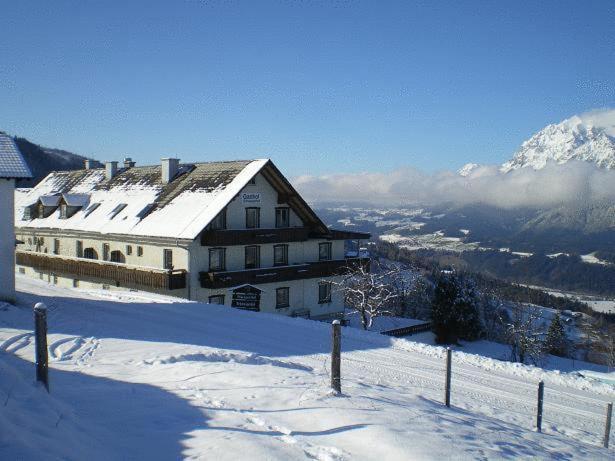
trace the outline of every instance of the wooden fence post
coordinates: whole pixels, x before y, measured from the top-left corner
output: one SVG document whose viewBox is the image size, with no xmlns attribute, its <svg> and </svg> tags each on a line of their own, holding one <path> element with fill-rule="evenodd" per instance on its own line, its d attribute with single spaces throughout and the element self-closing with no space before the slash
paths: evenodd
<svg viewBox="0 0 615 461">
<path fill-rule="evenodd" d="M 337 393 L 341 393 L 341 325 L 339 320 L 334 320 L 332 323 L 332 338 L 333 342 L 332 346 L 331 365 L 331 386 Z"/>
<path fill-rule="evenodd" d="M 613 404 L 612 402 L 607 404 L 607 411 L 605 428 L 605 432 L 603 442 L 603 446 L 608 449 L 611 428 L 612 412 L 613 408 Z"/>
<path fill-rule="evenodd" d="M 48 372 L 48 360 L 47 337 L 47 308 L 44 303 L 39 302 L 34 307 L 35 329 L 35 341 L 36 363 L 36 379 L 43 383 L 49 393 Z"/>
<path fill-rule="evenodd" d="M 536 424 L 537 428 L 537 431 L 540 432 L 542 431 L 542 417 L 543 409 L 544 387 L 544 382 L 540 380 L 538 388 L 537 416 Z"/>
<path fill-rule="evenodd" d="M 445 405 L 450 408 L 451 381 L 451 375 L 452 369 L 451 371 L 452 361 L 452 351 L 450 347 L 447 347 L 446 356 L 446 367 L 445 390 Z"/>
</svg>

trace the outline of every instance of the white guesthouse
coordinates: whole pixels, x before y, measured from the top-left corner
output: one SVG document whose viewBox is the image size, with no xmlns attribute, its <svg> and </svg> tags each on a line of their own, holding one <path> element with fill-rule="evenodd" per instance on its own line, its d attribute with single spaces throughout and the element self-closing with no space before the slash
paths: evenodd
<svg viewBox="0 0 615 461">
<path fill-rule="evenodd" d="M 0 131 L 0 301 L 15 302 L 15 276 L 14 272 L 15 252 L 15 236 L 13 224 L 14 218 L 15 179 L 31 178 L 31 173 L 22 156 L 12 138 Z"/>
<path fill-rule="evenodd" d="M 138 167 L 129 158 L 119 168 L 117 162 L 108 162 L 104 168 L 83 170 L 51 173 L 33 189 L 16 193 L 15 232 L 22 243 L 17 248 L 16 271 L 64 286 L 146 290 L 240 308 L 316 318 L 334 317 L 344 310 L 342 294 L 332 288 L 331 282 L 353 264 L 368 264 L 368 259 L 345 258 L 345 240 L 369 239 L 369 234 L 337 231 L 327 228 L 270 160 L 238 161 L 180 164 L 178 159 L 166 158 L 159 165 Z"/>
</svg>

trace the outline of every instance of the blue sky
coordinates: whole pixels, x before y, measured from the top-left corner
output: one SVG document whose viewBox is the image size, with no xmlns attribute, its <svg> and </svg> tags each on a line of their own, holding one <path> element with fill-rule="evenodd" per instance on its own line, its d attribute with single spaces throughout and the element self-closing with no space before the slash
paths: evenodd
<svg viewBox="0 0 615 461">
<path fill-rule="evenodd" d="M 187 161 L 271 157 L 289 175 L 391 170 L 411 165 L 427 171 L 459 167 L 467 162 L 498 163 L 508 159 L 521 142 L 543 126 L 584 111 L 615 106 L 615 1 L 602 1 L 479 2 L 245 1 L 21 1 L 4 2 L 0 22 L 0 129 L 49 146 L 59 147 L 105 160 L 131 155 L 140 164 L 157 162 L 161 156 L 176 155 Z"/>
</svg>

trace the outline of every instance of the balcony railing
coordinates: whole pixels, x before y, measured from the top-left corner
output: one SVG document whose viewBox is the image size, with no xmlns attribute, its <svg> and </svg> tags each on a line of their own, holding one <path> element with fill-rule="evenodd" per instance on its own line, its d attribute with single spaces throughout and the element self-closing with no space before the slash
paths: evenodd
<svg viewBox="0 0 615 461">
<path fill-rule="evenodd" d="M 123 287 L 136 288 L 148 288 L 173 290 L 186 288 L 186 270 L 162 270 L 132 267 L 117 263 L 77 258 L 66 258 L 31 252 L 25 252 L 17 251 L 16 256 L 16 264 L 33 268 L 37 270 L 63 275 L 82 280 L 94 280 Z"/>
<path fill-rule="evenodd" d="M 225 246 L 290 242 L 307 241 L 309 236 L 309 229 L 301 227 L 297 228 L 250 229 L 236 230 L 211 230 L 203 232 L 201 236 L 201 245 L 206 246 Z"/>
<path fill-rule="evenodd" d="M 321 278 L 345 274 L 352 268 L 360 264 L 365 267 L 369 267 L 370 258 L 350 258 L 341 260 L 323 261 L 286 266 L 237 271 L 215 272 L 200 272 L 200 277 L 201 287 L 209 289 L 228 288 L 245 284 L 259 284 L 316 278 Z"/>
</svg>

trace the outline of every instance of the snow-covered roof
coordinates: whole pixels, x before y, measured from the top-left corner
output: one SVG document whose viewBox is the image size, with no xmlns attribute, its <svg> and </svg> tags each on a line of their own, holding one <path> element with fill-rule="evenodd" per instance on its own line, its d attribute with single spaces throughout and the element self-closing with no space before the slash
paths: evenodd
<svg viewBox="0 0 615 461">
<path fill-rule="evenodd" d="M 168 185 L 162 182 L 160 165 L 120 169 L 112 179 L 107 180 L 104 169 L 84 170 L 51 173 L 29 192 L 16 194 L 15 201 L 16 210 L 15 217 L 17 228 L 39 228 L 119 234 L 186 239 L 194 239 L 209 223 L 247 184 L 269 161 L 262 159 L 258 160 L 199 163 L 183 165 L 176 177 Z M 24 208 L 35 203 L 40 199 L 52 201 L 56 206 L 63 195 L 65 202 L 78 203 L 83 208 L 67 219 L 61 219 L 59 208 L 46 218 L 24 220 Z"/>
<path fill-rule="evenodd" d="M 30 170 L 12 138 L 4 133 L 0 131 L 0 178 L 31 178 L 32 175 Z"/>
<path fill-rule="evenodd" d="M 39 198 L 40 203 L 44 206 L 49 207 L 54 207 L 58 206 L 61 198 L 62 197 L 58 194 L 59 195 L 41 195 Z"/>
</svg>

